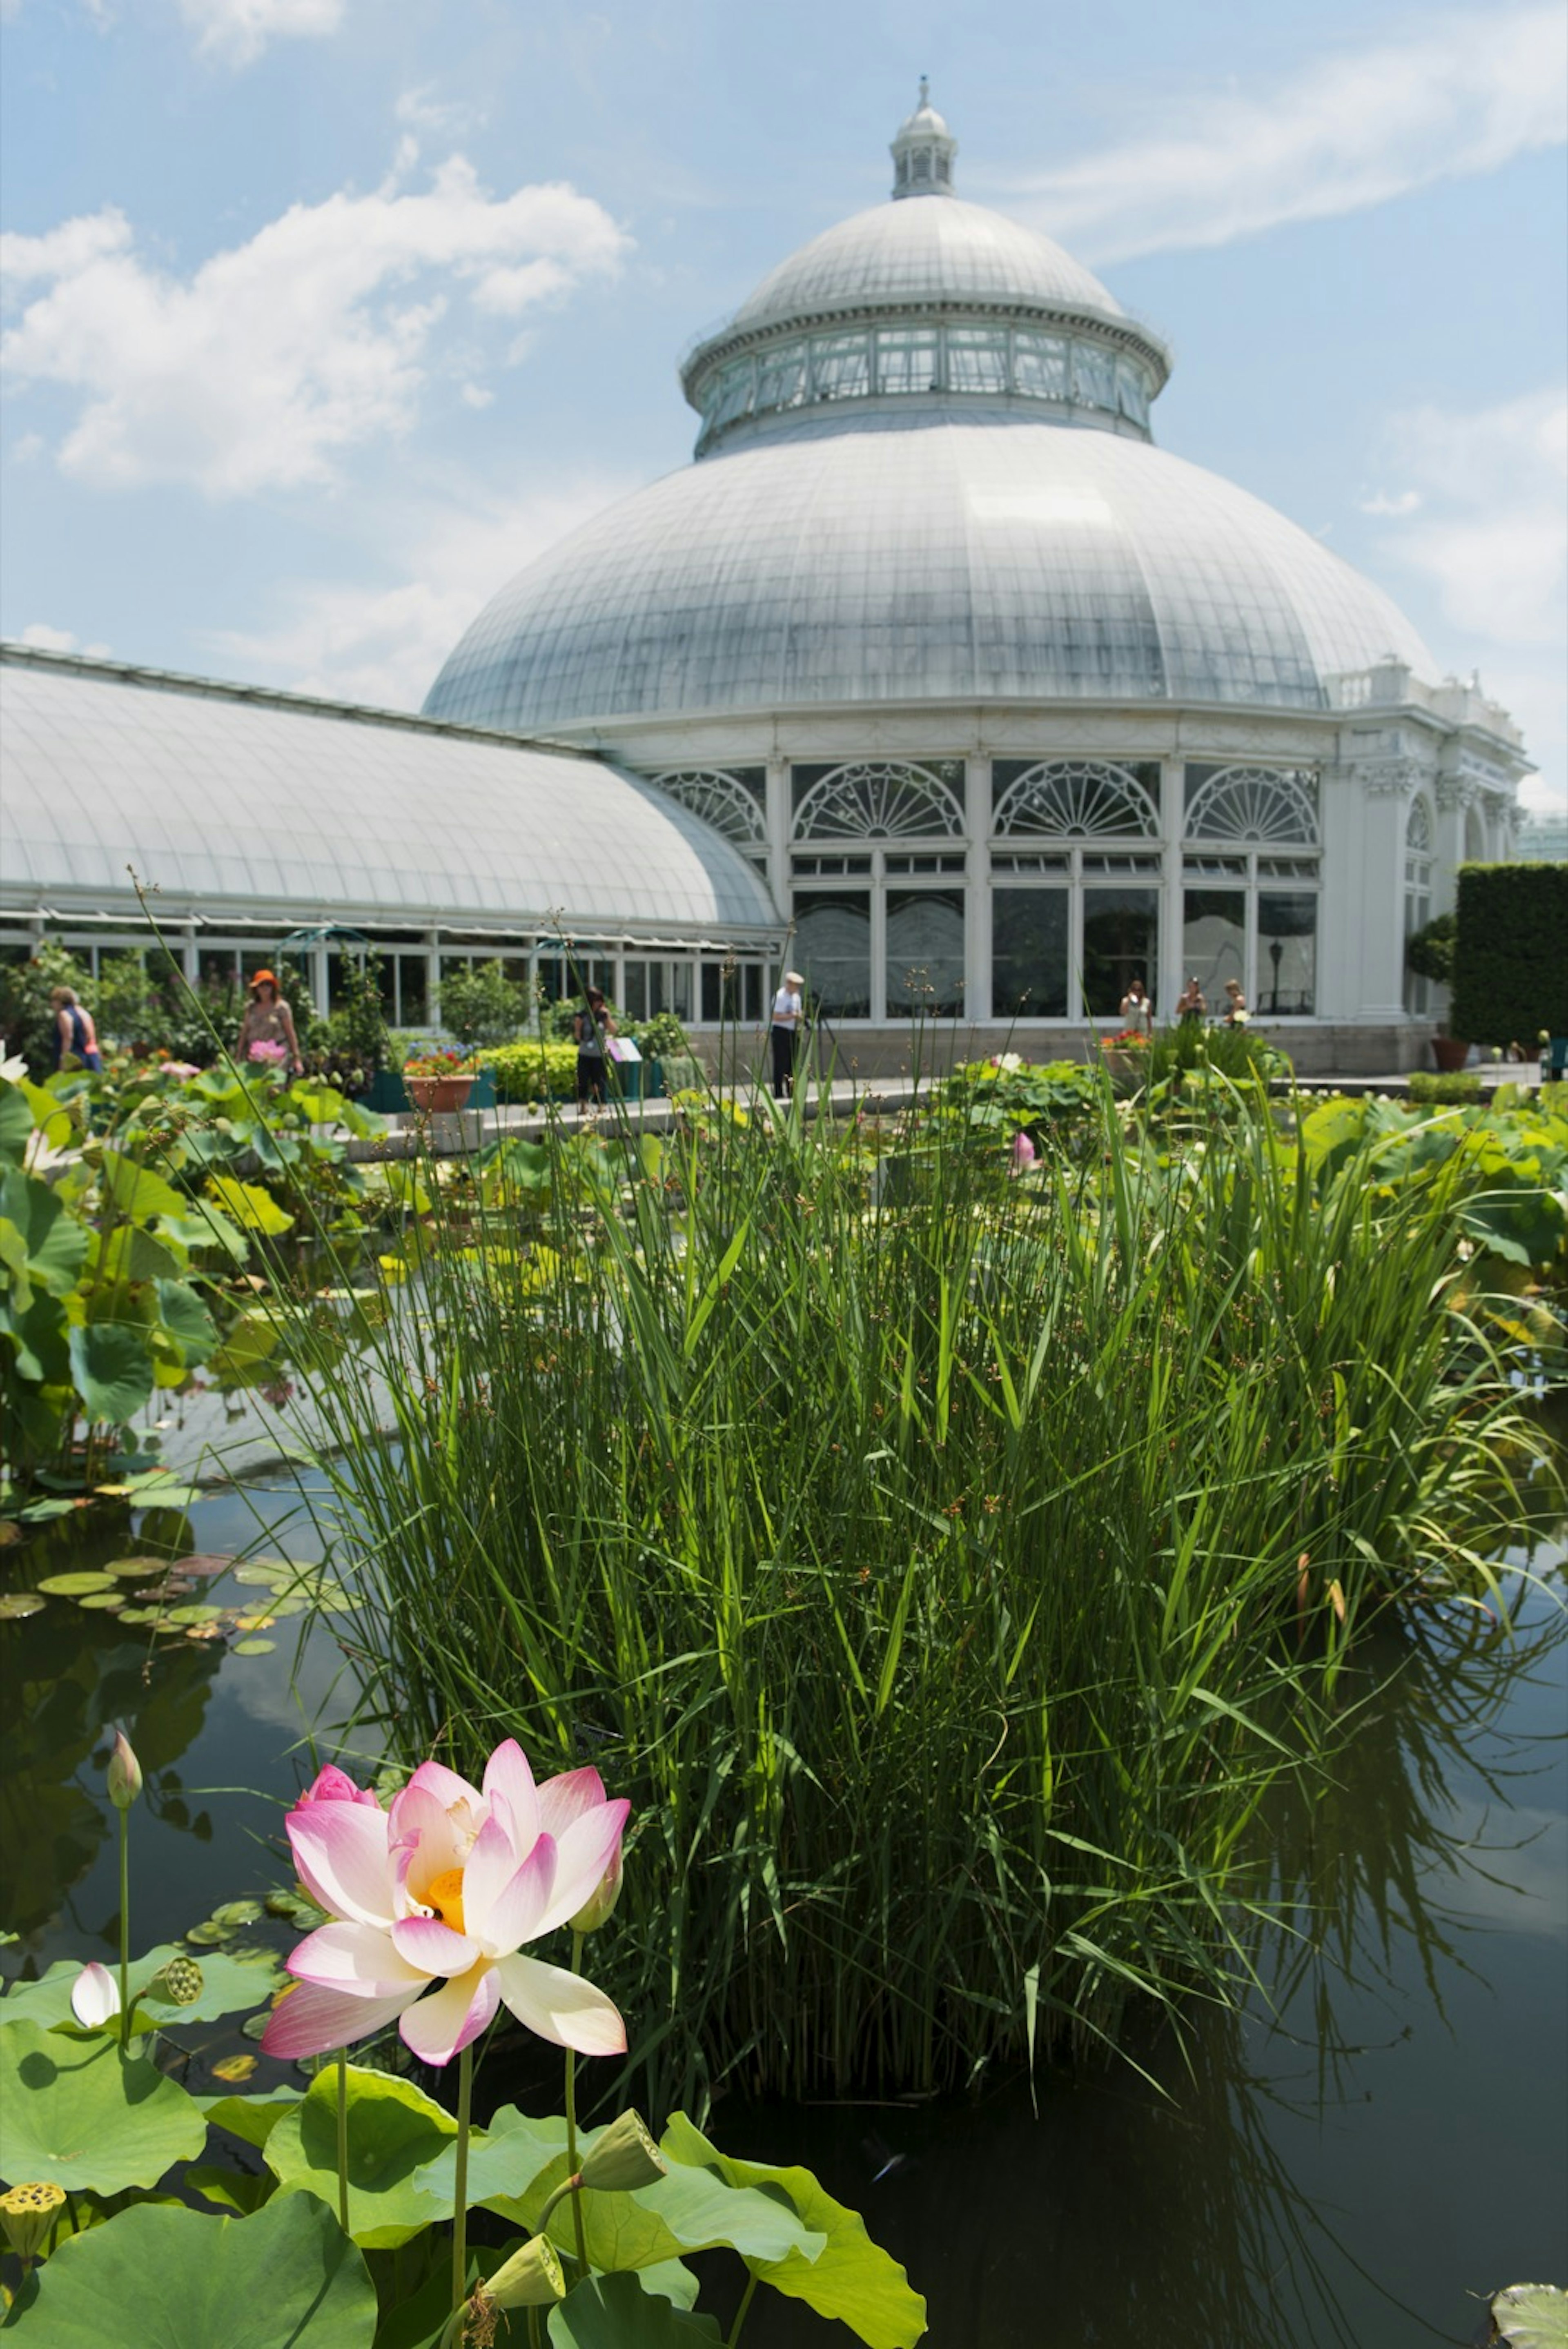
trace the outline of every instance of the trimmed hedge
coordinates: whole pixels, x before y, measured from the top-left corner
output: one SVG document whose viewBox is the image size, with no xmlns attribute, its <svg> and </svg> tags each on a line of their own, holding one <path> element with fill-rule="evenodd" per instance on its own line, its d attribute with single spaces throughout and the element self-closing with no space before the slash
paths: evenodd
<svg viewBox="0 0 1568 2349">
<path fill-rule="evenodd" d="M 494 1071 L 497 1098 L 504 1102 L 528 1104 L 549 1099 L 572 1100 L 576 1098 L 577 1053 L 575 1042 L 531 1038 L 510 1044 L 484 1049 L 475 1055 L 482 1066 Z"/>
<path fill-rule="evenodd" d="M 1461 865 L 1458 877 L 1457 931 L 1449 1028 L 1452 1036 L 1486 1046 L 1520 1042 L 1529 1049 L 1543 1028 L 1554 1035 L 1568 1035 L 1568 861 Z"/>
</svg>

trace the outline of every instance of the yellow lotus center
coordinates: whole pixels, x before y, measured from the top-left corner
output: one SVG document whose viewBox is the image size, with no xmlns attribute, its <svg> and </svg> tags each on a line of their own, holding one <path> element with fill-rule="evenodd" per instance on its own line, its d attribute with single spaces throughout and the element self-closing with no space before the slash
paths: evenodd
<svg viewBox="0 0 1568 2349">
<path fill-rule="evenodd" d="M 462 1892 L 463 1872 L 460 1868 L 443 1871 L 431 1882 L 424 1895 L 425 1901 L 450 1929 L 460 1934 L 465 1931 Z"/>
</svg>

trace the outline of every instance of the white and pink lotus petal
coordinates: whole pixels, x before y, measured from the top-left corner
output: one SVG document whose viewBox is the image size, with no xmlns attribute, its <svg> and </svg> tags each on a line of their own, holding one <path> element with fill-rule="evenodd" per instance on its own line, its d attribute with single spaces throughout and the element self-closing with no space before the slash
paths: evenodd
<svg viewBox="0 0 1568 2349">
<path fill-rule="evenodd" d="M 568 1826 L 557 1844 L 555 1879 L 547 1907 L 530 1938 L 538 1938 L 576 1915 L 597 1890 L 620 1847 L 630 1806 L 623 1798 L 587 1813 Z"/>
<path fill-rule="evenodd" d="M 472 1815 L 464 1805 L 446 1806 L 431 1785 L 419 1783 L 418 1775 L 395 1800 L 389 1815 L 389 1847 L 400 1861 L 408 1855 L 408 1864 L 400 1870 L 412 1899 L 422 1899 L 422 1886 L 434 1878 L 463 1866 L 486 1814 L 483 1806 Z"/>
<path fill-rule="evenodd" d="M 513 2014 L 536 2035 L 585 2054 L 603 2056 L 626 2053 L 624 2020 L 606 1994 L 576 1974 L 518 1953 L 495 1961 L 501 1996 Z"/>
<path fill-rule="evenodd" d="M 485 1798 L 501 1795 L 508 1806 L 510 1830 L 520 1859 L 527 1854 L 541 1829 L 540 1802 L 532 1769 L 516 1741 L 507 1740 L 494 1749 L 487 1763 L 483 1782 Z"/>
<path fill-rule="evenodd" d="M 541 1828 L 559 1839 L 576 1820 L 606 1802 L 605 1789 L 598 1772 L 590 1766 L 558 1775 L 544 1783 L 538 1790 Z"/>
<path fill-rule="evenodd" d="M 120 2013 L 120 2000 L 118 1983 L 112 1973 L 101 1962 L 90 1961 L 84 1965 L 73 1984 L 70 1995 L 71 2008 L 78 2023 L 87 2029 L 101 2028 Z"/>
<path fill-rule="evenodd" d="M 411 2005 L 427 1978 L 422 1979 L 397 1996 L 368 1999 L 303 1981 L 275 2007 L 261 2042 L 263 2053 L 289 2061 L 327 2053 L 375 2034 Z"/>
<path fill-rule="evenodd" d="M 290 1812 L 286 1822 L 296 1870 L 308 1895 L 332 1917 L 389 1927 L 393 1917 L 394 1871 L 390 1861 L 388 1816 L 349 1801 L 315 1801 Z"/>
<path fill-rule="evenodd" d="M 298 1806 L 322 1801 L 348 1801 L 366 1807 L 380 1809 L 374 1789 L 360 1786 L 336 1764 L 329 1764 L 323 1766 L 310 1785 L 298 1796 Z"/>
<path fill-rule="evenodd" d="M 391 1930 L 358 1922 L 334 1921 L 314 1930 L 289 1954 L 286 1968 L 297 1980 L 365 1999 L 382 1999 L 403 1994 L 416 1995 L 428 1981 L 431 1970 L 409 1961 L 397 1949 Z"/>
<path fill-rule="evenodd" d="M 410 1792 L 417 1790 L 432 1796 L 442 1810 L 464 1810 L 472 1814 L 474 1828 L 483 1817 L 486 1807 L 478 1788 L 442 1764 L 431 1760 L 419 1765 L 393 1804 L 394 1812 Z"/>
<path fill-rule="evenodd" d="M 558 1850 L 552 1837 L 540 1836 L 520 1866 L 503 1850 L 500 1831 L 493 1822 L 482 1835 L 464 1877 L 464 1920 L 466 1929 L 476 1936 L 490 1957 L 504 1956 L 540 1934 L 541 1920 L 553 1899 Z M 487 1849 L 486 1837 L 493 1833 L 495 1840 Z"/>
<path fill-rule="evenodd" d="M 468 1972 L 447 1981 L 441 1988 L 405 2011 L 400 2023 L 400 2035 L 412 2053 L 427 2063 L 442 2066 L 489 2025 L 500 2001 L 501 1988 L 493 1965 L 483 1960 Z"/>
<path fill-rule="evenodd" d="M 457 1931 L 440 1918 L 414 1914 L 400 1920 L 393 1928 L 391 1937 L 397 1954 L 428 1979 L 465 1975 L 482 1955 L 478 1942 L 466 1933 Z"/>
</svg>

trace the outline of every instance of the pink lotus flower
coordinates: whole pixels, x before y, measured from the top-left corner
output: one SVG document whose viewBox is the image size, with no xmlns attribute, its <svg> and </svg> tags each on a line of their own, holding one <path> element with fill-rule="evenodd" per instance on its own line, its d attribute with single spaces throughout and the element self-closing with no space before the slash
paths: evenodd
<svg viewBox="0 0 1568 2349">
<path fill-rule="evenodd" d="M 72 1986 L 70 2002 L 77 2022 L 85 2029 L 101 2028 L 120 2013 L 120 2001 L 118 1984 L 109 1971 L 100 1962 L 91 1961 L 83 1966 Z"/>
<path fill-rule="evenodd" d="M 328 1764 L 321 1769 L 310 1785 L 299 1795 L 297 1808 L 321 1801 L 347 1801 L 379 1810 L 379 1805 L 373 1788 L 359 1786 L 337 1765 Z"/>
<path fill-rule="evenodd" d="M 320 1781 L 286 1824 L 300 1882 L 332 1920 L 305 1939 L 287 1961 L 298 1984 L 273 2013 L 262 2044 L 266 2053 L 289 2059 L 327 2052 L 369 2035 L 397 2017 L 404 2044 L 421 2060 L 442 2065 L 486 2028 L 501 2002 L 535 2034 L 586 2054 L 624 2053 L 623 2020 L 607 1996 L 577 1975 L 520 1953 L 523 1946 L 566 1924 L 585 1907 L 618 1857 L 629 1804 L 607 1801 L 597 1772 L 584 1767 L 537 1785 L 518 1744 L 509 1739 L 492 1753 L 481 1790 L 433 1760 L 421 1765 L 387 1813 Z"/>
<path fill-rule="evenodd" d="M 260 1038 L 249 1045 L 248 1057 L 251 1061 L 271 1065 L 281 1065 L 289 1058 L 287 1047 L 283 1043 Z"/>
<path fill-rule="evenodd" d="M 1028 1133 L 1021 1130 L 1015 1133 L 1011 1148 L 1012 1172 L 1015 1174 L 1022 1174 L 1036 1163 L 1037 1155 L 1035 1145 Z"/>
</svg>

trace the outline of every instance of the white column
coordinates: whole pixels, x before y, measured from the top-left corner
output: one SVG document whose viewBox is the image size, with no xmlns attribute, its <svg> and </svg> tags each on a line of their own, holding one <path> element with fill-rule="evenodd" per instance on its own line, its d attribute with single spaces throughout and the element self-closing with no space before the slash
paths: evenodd
<svg viewBox="0 0 1568 2349">
<path fill-rule="evenodd" d="M 789 761 L 774 756 L 766 763 L 765 821 L 770 888 L 777 909 L 787 917 L 792 905 L 790 860 L 791 805 Z"/>
<path fill-rule="evenodd" d="M 965 761 L 966 850 L 966 955 L 964 1018 L 971 1027 L 991 1018 L 992 911 L 988 843 L 990 829 L 990 761 L 985 757 L 969 757 Z"/>
<path fill-rule="evenodd" d="M 1360 884 L 1359 923 L 1360 970 L 1356 999 L 1345 1006 L 1344 1015 L 1367 1021 L 1393 1021 L 1404 1019 L 1404 963 L 1403 916 L 1405 841 L 1410 799 L 1420 778 L 1409 761 L 1395 761 L 1354 770 L 1350 809 L 1359 815 L 1359 843 L 1353 860 Z"/>
<path fill-rule="evenodd" d="M 1185 761 L 1174 757 L 1161 762 L 1162 889 L 1163 916 L 1160 926 L 1161 947 L 1158 972 L 1149 974 L 1156 998 L 1156 1022 L 1168 1023 L 1174 1018 L 1175 1006 L 1188 975 L 1183 968 L 1183 874 L 1182 844 L 1185 824 Z"/>
</svg>

